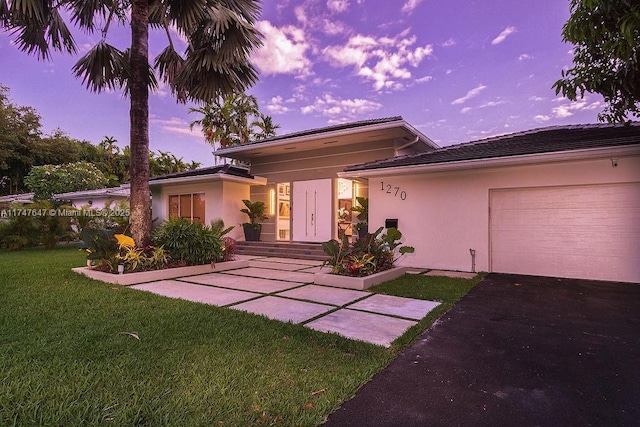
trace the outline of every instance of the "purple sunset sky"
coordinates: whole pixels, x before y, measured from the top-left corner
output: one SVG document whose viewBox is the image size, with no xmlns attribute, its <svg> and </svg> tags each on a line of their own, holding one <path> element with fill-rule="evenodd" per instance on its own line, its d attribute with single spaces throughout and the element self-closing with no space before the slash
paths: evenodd
<svg viewBox="0 0 640 427">
<path fill-rule="evenodd" d="M 260 73 L 260 81 L 247 92 L 257 96 L 261 110 L 281 125 L 279 135 L 344 122 L 399 115 L 441 146 L 540 127 L 595 122 L 604 104 L 600 96 L 590 95 L 575 103 L 556 95 L 551 86 L 572 63 L 571 46 L 562 42 L 561 30 L 569 15 L 569 0 L 543 0 L 532 2 L 508 0 L 401 0 L 276 0 L 262 2 L 263 14 L 257 25 L 264 36 L 264 47 L 255 53 L 253 60 Z M 0 83 L 9 87 L 11 100 L 17 104 L 35 107 L 41 116 L 45 134 L 60 128 L 72 137 L 98 143 L 105 136 L 114 136 L 121 146 L 128 145 L 128 101 L 118 92 L 95 94 L 88 92 L 70 70 L 78 58 L 54 53 L 52 61 L 42 62 L 14 48 L 11 34 L 0 32 Z M 189 106 L 176 103 L 164 86 L 150 97 L 150 131 L 151 149 L 171 152 L 187 161 L 196 160 L 206 166 L 214 163 L 210 148 L 197 128 L 189 131 L 189 123 L 200 117 L 187 112 Z M 122 49 L 128 41 L 128 29 L 116 27 L 107 40 Z M 76 41 L 84 53 L 100 36 L 75 32 Z M 165 45 L 164 33 L 154 31 L 150 45 L 151 55 L 156 56 Z"/>
</svg>

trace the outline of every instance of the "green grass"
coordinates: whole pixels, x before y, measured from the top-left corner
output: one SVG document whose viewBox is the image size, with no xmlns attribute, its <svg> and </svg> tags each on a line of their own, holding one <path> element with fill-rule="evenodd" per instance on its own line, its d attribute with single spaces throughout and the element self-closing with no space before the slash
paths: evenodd
<svg viewBox="0 0 640 427">
<path fill-rule="evenodd" d="M 312 426 L 321 422 L 345 400 L 353 396 L 359 387 L 390 362 L 397 353 L 434 320 L 433 314 L 409 331 L 388 349 L 313 331 L 302 326 L 283 323 L 238 311 L 171 299 L 91 280 L 71 272 L 70 267 L 84 265 L 84 255 L 72 247 L 48 251 L 0 252 L 0 425 L 182 425 L 289 425 Z M 437 311 L 442 314 L 477 282 L 407 276 L 376 288 L 376 292 L 440 300 L 445 302 Z"/>
</svg>

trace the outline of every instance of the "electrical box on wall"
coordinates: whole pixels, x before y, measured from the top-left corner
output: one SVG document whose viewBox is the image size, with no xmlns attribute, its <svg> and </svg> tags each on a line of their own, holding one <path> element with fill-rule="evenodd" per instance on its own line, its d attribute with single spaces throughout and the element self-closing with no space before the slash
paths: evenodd
<svg viewBox="0 0 640 427">
<path fill-rule="evenodd" d="M 385 219 L 385 228 L 398 228 L 398 219 Z"/>
</svg>

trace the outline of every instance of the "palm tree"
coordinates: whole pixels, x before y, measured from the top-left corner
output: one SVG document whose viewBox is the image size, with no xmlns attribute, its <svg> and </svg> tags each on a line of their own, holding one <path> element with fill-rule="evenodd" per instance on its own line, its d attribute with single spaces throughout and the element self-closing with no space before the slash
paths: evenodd
<svg viewBox="0 0 640 427">
<path fill-rule="evenodd" d="M 49 59 L 51 49 L 73 54 L 77 53 L 77 45 L 63 17 L 68 17 L 72 23 L 89 34 L 101 33 L 101 40 L 74 65 L 73 71 L 91 91 L 98 92 L 109 89 L 122 88 L 130 98 L 130 123 L 131 231 L 136 242 L 140 245 L 149 244 L 151 236 L 151 222 L 149 188 L 149 107 L 148 102 L 149 90 L 158 86 L 154 71 L 167 84 L 180 102 L 192 101 L 209 102 L 224 94 L 241 91 L 257 81 L 257 73 L 248 58 L 254 48 L 260 45 L 260 34 L 253 26 L 260 13 L 259 0 L 138 0 L 124 1 L 100 0 L 0 0 L 0 27 L 11 31 L 17 36 L 16 44 L 20 49 L 41 59 Z M 128 26 L 131 30 L 131 47 L 121 50 L 107 43 L 108 28 L 114 23 Z M 149 27 L 165 30 L 169 45 L 155 58 L 152 67 L 148 57 Z M 176 51 L 171 36 L 171 27 L 186 37 L 188 46 L 183 56 Z"/>
<path fill-rule="evenodd" d="M 259 119 L 252 122 L 252 127 L 255 127 L 259 129 L 259 131 L 254 133 L 255 139 L 264 139 L 276 136 L 276 131 L 280 128 L 280 124 L 274 124 L 272 117 L 260 114 Z"/>
</svg>

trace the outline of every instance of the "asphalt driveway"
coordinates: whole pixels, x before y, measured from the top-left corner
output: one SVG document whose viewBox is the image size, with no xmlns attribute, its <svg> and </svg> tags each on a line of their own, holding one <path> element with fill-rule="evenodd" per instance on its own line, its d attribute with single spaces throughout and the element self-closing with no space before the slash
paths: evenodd
<svg viewBox="0 0 640 427">
<path fill-rule="evenodd" d="M 534 425 L 550 426 L 559 425 L 637 426 L 640 419 L 640 285 L 513 275 L 490 274 L 445 316 L 387 368 L 363 387 L 354 398 L 329 417 L 326 426 L 377 426 Z"/>
</svg>

